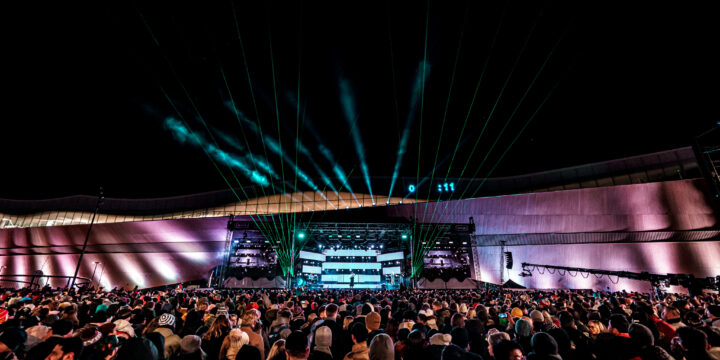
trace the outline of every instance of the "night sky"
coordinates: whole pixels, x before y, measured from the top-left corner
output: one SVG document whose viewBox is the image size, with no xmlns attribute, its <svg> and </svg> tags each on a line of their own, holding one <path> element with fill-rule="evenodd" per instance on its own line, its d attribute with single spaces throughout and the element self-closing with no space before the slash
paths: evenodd
<svg viewBox="0 0 720 360">
<path fill-rule="evenodd" d="M 691 145 L 695 136 L 713 127 L 718 120 L 718 23 L 712 10 L 679 2 L 523 2 L 429 1 L 414 1 L 402 2 L 220 1 L 181 1 L 68 3 L 64 2 L 3 4 L 2 126 L 0 130 L 0 152 L 3 158 L 0 198 L 33 199 L 95 193 L 101 185 L 108 196 L 136 198 L 180 195 L 228 187 L 202 149 L 180 140 L 164 125 L 167 118 L 185 119 L 188 128 L 229 154 L 248 155 L 230 146 L 233 141 L 263 157 L 266 142 L 241 125 L 226 105 L 230 99 L 253 123 L 258 119 L 264 134 L 280 141 L 287 157 L 295 159 L 296 132 L 318 166 L 330 176 L 335 164 L 356 176 L 363 176 L 352 133 L 362 140 L 369 176 L 392 176 L 402 132 L 411 117 L 408 146 L 399 172 L 401 176 L 423 175 L 458 148 L 449 176 L 486 176 L 497 162 L 491 176 L 508 176 L 642 154 Z M 357 126 L 351 127 L 345 116 L 341 87 L 342 81 L 351 89 Z M 423 58 L 427 59 L 422 101 L 410 108 Z M 315 179 L 320 176 L 305 155 L 297 155 L 299 168 Z M 498 161 L 540 105 L 544 104 L 502 160 Z M 268 151 L 268 161 L 279 175 L 282 168 L 278 156 Z M 333 153 L 333 165 L 318 150 L 321 143 Z M 284 163 L 285 176 L 292 181 L 295 171 Z M 448 169 L 447 162 L 436 170 L 444 176 Z M 243 186 L 253 182 L 237 172 Z M 374 193 L 387 193 L 387 189 L 373 188 Z"/>
</svg>

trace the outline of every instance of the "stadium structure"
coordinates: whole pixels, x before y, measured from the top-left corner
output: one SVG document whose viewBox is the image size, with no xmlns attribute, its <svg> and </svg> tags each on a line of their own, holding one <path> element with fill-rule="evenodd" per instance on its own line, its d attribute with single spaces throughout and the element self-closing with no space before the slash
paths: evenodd
<svg viewBox="0 0 720 360">
<path fill-rule="evenodd" d="M 151 287 L 196 281 L 222 287 L 271 287 L 306 286 L 325 288 L 389 288 L 407 286 L 426 288 L 471 288 L 508 283 L 529 288 L 567 288 L 647 291 L 659 286 L 677 290 L 688 279 L 715 279 L 720 272 L 720 249 L 716 187 L 691 147 L 519 176 L 486 179 L 398 180 L 405 193 L 392 197 L 345 191 L 313 191 L 268 195 L 251 186 L 242 190 L 251 196 L 239 202 L 231 189 L 191 195 L 156 199 L 101 199 L 90 195 L 43 200 L 0 200 L 0 278 L 3 287 L 32 285 L 68 286 L 77 269 L 78 283 L 115 287 Z M 480 186 L 483 190 L 474 197 L 451 196 Z M 389 178 L 372 178 L 375 189 L 382 189 Z M 352 188 L 363 189 L 362 178 Z"/>
</svg>

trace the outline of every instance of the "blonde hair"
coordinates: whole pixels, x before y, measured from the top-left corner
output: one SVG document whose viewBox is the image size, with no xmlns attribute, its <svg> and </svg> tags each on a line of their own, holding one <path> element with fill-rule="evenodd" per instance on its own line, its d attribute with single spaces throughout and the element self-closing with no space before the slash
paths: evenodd
<svg viewBox="0 0 720 360">
<path fill-rule="evenodd" d="M 284 359 L 285 357 L 285 340 L 283 339 L 278 339 L 273 345 L 269 351 L 266 360 L 272 360 L 276 358 L 280 358 Z"/>
<path fill-rule="evenodd" d="M 601 322 L 597 320 L 590 320 L 589 322 L 588 320 L 588 325 L 592 324 L 596 326 L 600 331 L 600 333 L 606 333 L 607 331 L 607 329 L 605 325 Z"/>
<path fill-rule="evenodd" d="M 232 329 L 229 333 L 225 338 L 221 346 L 220 353 L 220 360 L 225 359 L 234 360 L 241 347 L 249 343 L 249 338 L 247 334 L 239 329 Z"/>
<path fill-rule="evenodd" d="M 346 330 L 348 330 L 350 325 L 353 323 L 354 319 L 352 316 L 346 316 L 344 319 L 343 325 L 343 329 Z"/>
</svg>

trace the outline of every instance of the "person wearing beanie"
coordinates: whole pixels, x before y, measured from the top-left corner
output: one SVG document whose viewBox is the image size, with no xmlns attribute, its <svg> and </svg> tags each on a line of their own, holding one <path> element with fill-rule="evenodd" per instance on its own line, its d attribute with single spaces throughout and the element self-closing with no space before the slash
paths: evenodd
<svg viewBox="0 0 720 360">
<path fill-rule="evenodd" d="M 194 335 L 188 335 L 182 338 L 180 350 L 178 358 L 180 360 L 206 360 L 206 355 L 201 348 L 202 339 L 198 336 Z"/>
<path fill-rule="evenodd" d="M 178 353 L 181 343 L 181 338 L 174 333 L 175 323 L 175 318 L 172 314 L 164 313 L 158 318 L 158 328 L 153 331 L 161 334 L 165 340 L 164 349 L 160 350 L 164 353 L 164 358 L 169 358 Z"/>
<path fill-rule="evenodd" d="M 112 323 L 115 325 L 115 331 L 117 336 L 127 339 L 135 337 L 135 333 L 134 329 L 130 323 L 126 320 L 117 320 Z"/>
<path fill-rule="evenodd" d="M 529 353 L 531 348 L 530 344 L 532 335 L 533 335 L 532 330 L 532 325 L 527 321 L 523 319 L 519 319 L 515 324 L 514 328 L 517 339 L 517 341 L 523 348 L 524 353 Z"/>
<path fill-rule="evenodd" d="M 285 352 L 288 360 L 303 360 L 308 359 L 309 354 L 310 350 L 308 346 L 307 336 L 299 331 L 295 331 L 290 334 L 285 341 Z"/>
<path fill-rule="evenodd" d="M 353 343 L 352 350 L 345 356 L 344 360 L 369 360 L 369 348 L 367 344 L 367 339 L 368 333 L 367 329 L 364 324 L 358 324 L 360 323 L 352 325 L 351 332 L 351 336 Z"/>
<path fill-rule="evenodd" d="M 531 342 L 532 352 L 529 353 L 527 359 L 530 360 L 562 360 L 558 352 L 558 345 L 554 338 L 547 333 L 541 332 L 532 336 Z"/>
<path fill-rule="evenodd" d="M 654 337 L 650 329 L 643 325 L 638 323 L 632 323 L 629 328 L 629 335 L 637 351 L 637 354 L 643 359 L 654 359 L 665 360 L 673 358 L 664 349 L 658 346 L 654 345 Z"/>
<path fill-rule="evenodd" d="M 369 348 L 369 360 L 395 360 L 394 345 L 392 339 L 389 335 L 383 333 L 375 336 L 371 342 Z"/>
<path fill-rule="evenodd" d="M 368 347 L 373 338 L 375 336 L 381 333 L 384 333 L 384 330 L 380 329 L 382 317 L 379 313 L 373 311 L 366 315 L 365 322 L 366 327 L 368 332 L 367 342 Z"/>
<path fill-rule="evenodd" d="M 309 355 L 308 360 L 332 360 L 332 353 L 330 349 L 332 345 L 332 332 L 329 327 L 325 326 L 321 326 L 316 330 L 315 335 L 315 347 Z"/>
<path fill-rule="evenodd" d="M 242 317 L 240 330 L 246 333 L 249 339 L 248 345 L 256 347 L 260 353 L 260 357 L 264 359 L 265 357 L 265 348 L 262 336 L 254 330 L 256 326 L 258 320 L 258 316 L 255 310 L 245 312 Z"/>
<path fill-rule="evenodd" d="M 446 346 L 451 344 L 452 338 L 451 334 L 442 334 L 438 333 L 430 337 L 430 345 L 428 349 L 433 356 L 435 360 L 441 360 L 442 356 L 442 353 Z"/>
<path fill-rule="evenodd" d="M 219 354 L 219 360 L 234 360 L 242 347 L 249 343 L 249 338 L 246 333 L 239 329 L 232 329 L 225 338 L 221 346 Z M 256 357 L 259 358 L 259 350 Z"/>
<path fill-rule="evenodd" d="M 545 330 L 544 329 L 544 317 L 541 311 L 537 310 L 533 310 L 530 314 L 530 319 L 532 320 L 533 330 L 537 332 Z"/>
<path fill-rule="evenodd" d="M 524 315 L 524 314 L 523 310 L 518 307 L 513 307 L 510 313 L 510 315 L 512 318 L 516 318 L 518 319 L 523 317 Z"/>
</svg>

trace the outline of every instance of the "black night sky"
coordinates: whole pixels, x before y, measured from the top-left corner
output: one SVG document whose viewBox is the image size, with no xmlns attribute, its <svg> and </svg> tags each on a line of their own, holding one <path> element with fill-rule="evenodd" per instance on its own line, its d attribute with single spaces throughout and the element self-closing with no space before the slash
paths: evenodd
<svg viewBox="0 0 720 360">
<path fill-rule="evenodd" d="M 2 126 L 0 130 L 0 152 L 3 158 L 0 198 L 32 199 L 94 193 L 102 185 L 109 197 L 158 197 L 221 189 L 227 186 L 201 148 L 179 141 L 163 123 L 169 117 L 186 119 L 188 127 L 209 141 L 213 135 L 222 150 L 243 156 L 218 134 L 225 134 L 257 154 L 264 154 L 263 140 L 241 125 L 225 104 L 230 100 L 253 122 L 258 118 L 264 135 L 280 140 L 287 156 L 295 160 L 296 134 L 321 169 L 331 175 L 333 166 L 318 150 L 320 142 L 331 151 L 336 163 L 354 176 L 362 176 L 352 133 L 362 139 L 369 176 L 392 176 L 400 139 L 409 117 L 413 117 L 400 175 L 424 174 L 459 145 L 450 176 L 486 175 L 541 104 L 545 103 L 490 176 L 505 176 L 553 169 L 691 145 L 695 136 L 713 127 L 720 118 L 717 45 L 720 26 L 708 2 L 686 4 L 682 2 L 486 1 L 302 1 L 160 1 L 148 2 L 15 2 L 3 5 Z M 352 90 L 357 127 L 351 127 L 345 117 L 340 87 L 343 78 Z M 412 91 L 424 56 L 428 60 L 422 103 L 411 109 Z M 320 175 L 302 153 L 297 164 L 314 179 Z M 280 174 L 282 161 L 269 151 L 269 164 Z M 292 178 L 295 171 L 285 163 L 285 177 Z M 244 186 L 252 184 L 247 177 L 238 176 Z M 436 170 L 444 175 L 448 170 L 445 164 Z"/>
</svg>

